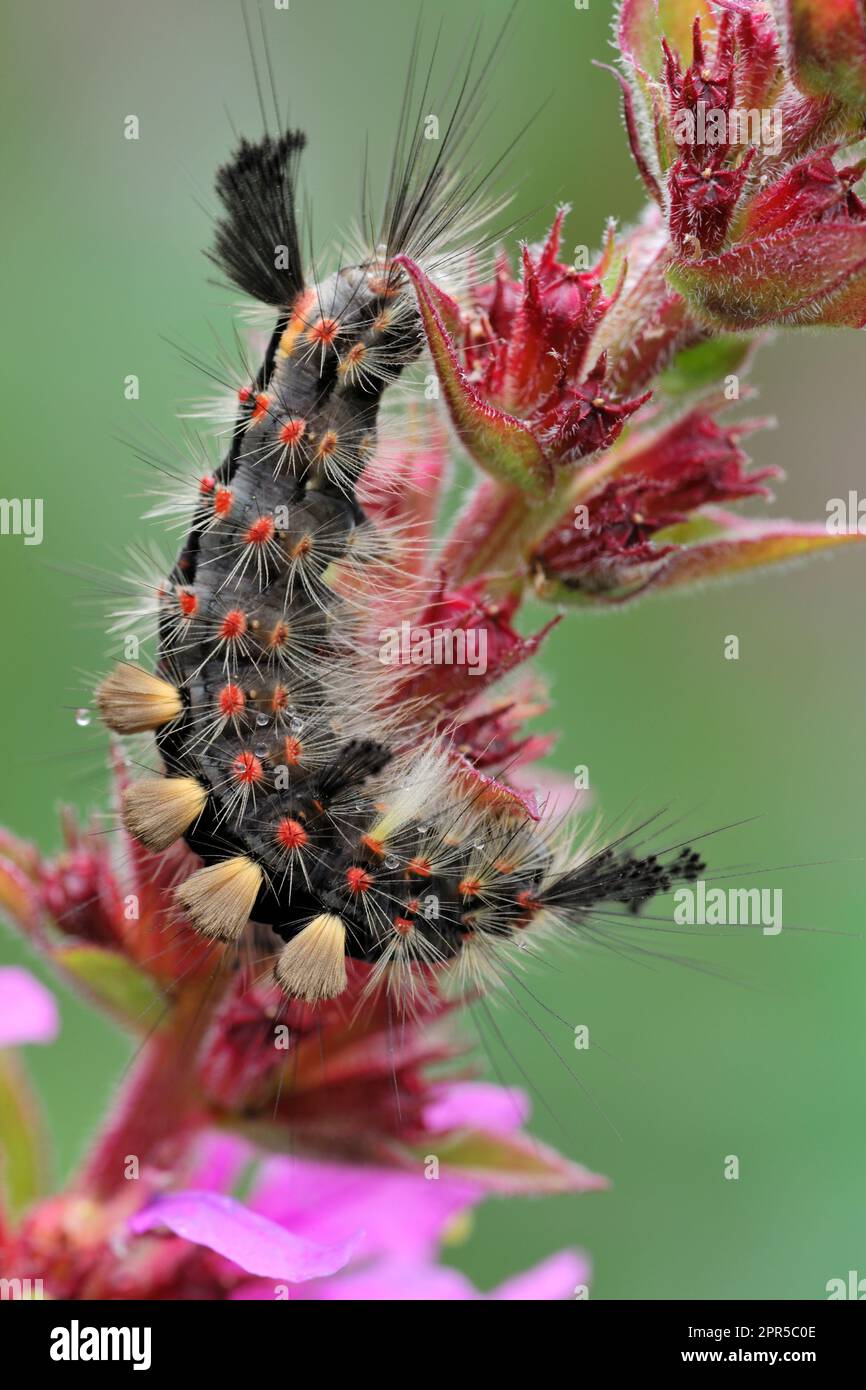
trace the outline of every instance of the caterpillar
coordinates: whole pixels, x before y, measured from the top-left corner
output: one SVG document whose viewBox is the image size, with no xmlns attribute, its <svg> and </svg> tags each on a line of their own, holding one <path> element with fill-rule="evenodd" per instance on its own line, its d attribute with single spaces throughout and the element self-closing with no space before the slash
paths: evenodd
<svg viewBox="0 0 866 1390">
<path fill-rule="evenodd" d="M 327 276 L 306 269 L 296 204 L 304 134 L 288 127 L 240 143 L 215 178 L 220 208 L 210 258 L 236 289 L 270 311 L 270 336 L 262 361 L 240 388 L 223 458 L 196 480 L 183 542 L 154 599 L 155 667 L 124 661 L 101 681 L 96 698 L 105 725 L 120 736 L 154 735 L 160 770 L 131 782 L 123 796 L 122 817 L 129 834 L 156 853 L 182 839 L 202 863 L 176 891 L 178 908 L 205 939 L 238 946 L 248 931 L 268 930 L 276 940 L 274 976 L 286 995 L 312 1005 L 338 997 L 347 987 L 347 957 L 369 964 L 371 988 L 383 983 L 401 999 L 411 999 L 431 972 L 468 991 L 496 981 L 510 953 L 545 932 L 580 927 L 601 902 L 622 903 L 634 910 L 676 881 L 697 878 L 703 866 L 694 849 L 677 846 L 665 857 L 633 854 L 626 840 L 572 851 L 569 839 L 461 757 L 423 699 L 396 699 L 395 672 L 383 668 L 370 635 L 371 613 L 383 598 L 410 614 L 414 592 L 403 565 L 416 539 L 366 513 L 358 496 L 376 454 L 379 407 L 424 348 L 421 320 L 403 258 L 440 271 L 486 216 L 475 171 L 460 174 L 458 158 L 471 138 L 476 100 L 465 81 L 444 138 L 430 157 L 405 101 L 383 214 L 364 247 Z"/>
</svg>

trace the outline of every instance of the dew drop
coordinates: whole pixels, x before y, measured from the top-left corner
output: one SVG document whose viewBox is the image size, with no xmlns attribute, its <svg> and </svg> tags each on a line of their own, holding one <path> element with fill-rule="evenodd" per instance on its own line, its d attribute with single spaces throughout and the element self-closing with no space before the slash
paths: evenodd
<svg viewBox="0 0 866 1390">
<path fill-rule="evenodd" d="M 482 840 L 477 840 L 472 844 L 472 848 L 479 851 L 483 850 L 485 847 L 485 842 Z"/>
<path fill-rule="evenodd" d="M 297 735 L 301 733 L 304 727 L 304 721 L 297 716 L 293 716 L 289 721 L 289 726 L 292 732 Z"/>
<path fill-rule="evenodd" d="M 261 728 L 267 727 L 270 722 L 269 715 L 260 712 L 256 717 L 256 725 Z"/>
<path fill-rule="evenodd" d="M 391 870 L 397 869 L 399 867 L 400 861 L 396 856 L 387 856 L 384 861 L 385 867 Z"/>
<path fill-rule="evenodd" d="M 264 744 L 261 744 L 253 748 L 254 755 L 261 760 L 267 757 L 269 750 L 268 746 Z"/>
<path fill-rule="evenodd" d="M 92 713 L 90 709 L 86 708 L 79 708 L 75 714 L 75 722 L 78 727 L 86 727 L 90 725 L 92 718 Z"/>
</svg>

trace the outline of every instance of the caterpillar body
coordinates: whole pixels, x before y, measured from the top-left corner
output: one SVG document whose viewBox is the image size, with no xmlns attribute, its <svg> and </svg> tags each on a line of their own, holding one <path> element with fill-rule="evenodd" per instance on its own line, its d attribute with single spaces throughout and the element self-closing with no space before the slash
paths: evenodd
<svg viewBox="0 0 866 1390">
<path fill-rule="evenodd" d="M 322 280 L 304 278 L 295 213 L 295 186 L 303 136 L 288 131 L 242 144 L 216 179 L 222 209 L 212 258 L 244 293 L 274 308 L 276 320 L 261 368 L 241 390 L 229 445 L 220 466 L 200 479 L 186 540 L 157 597 L 157 669 L 122 663 L 103 681 L 96 696 L 106 725 L 123 736 L 154 731 L 161 769 L 126 788 L 122 815 L 129 833 L 156 852 L 183 838 L 203 863 L 177 890 L 179 908 L 209 939 L 238 944 L 251 921 L 270 929 L 279 943 L 275 975 L 286 994 L 312 1003 L 337 996 L 347 987 L 346 956 L 370 963 L 372 980 L 410 997 L 429 971 L 442 971 L 468 989 L 496 978 L 509 951 L 546 926 L 579 928 L 602 901 L 636 906 L 677 879 L 696 877 L 702 866 L 693 850 L 677 847 L 665 862 L 632 854 L 625 843 L 568 854 L 517 798 L 503 795 L 453 756 L 446 736 L 419 701 L 400 703 L 369 639 L 369 611 L 382 583 L 399 596 L 402 536 L 364 515 L 357 489 L 376 450 L 377 417 L 383 392 L 422 351 L 424 339 L 411 285 L 396 258 L 432 254 L 454 228 L 452 202 L 463 185 L 440 154 L 431 170 L 419 170 L 416 140 L 393 178 L 381 235 L 374 247 Z"/>
</svg>

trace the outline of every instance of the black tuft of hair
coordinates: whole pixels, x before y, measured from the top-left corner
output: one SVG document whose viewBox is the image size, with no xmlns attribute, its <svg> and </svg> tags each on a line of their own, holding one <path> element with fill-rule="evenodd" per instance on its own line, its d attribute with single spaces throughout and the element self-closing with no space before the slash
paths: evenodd
<svg viewBox="0 0 866 1390">
<path fill-rule="evenodd" d="M 286 131 L 278 137 L 266 135 L 255 143 L 242 139 L 232 159 L 218 169 L 215 184 L 224 212 L 217 222 L 214 249 L 206 253 L 235 286 L 258 301 L 283 308 L 293 301 L 304 285 L 300 240 L 295 207 L 298 163 L 307 138 L 302 131 Z"/>
<path fill-rule="evenodd" d="M 588 861 L 566 872 L 542 894 L 543 905 L 558 909 L 565 914 L 586 912 L 603 902 L 620 902 L 636 915 L 647 901 L 670 890 L 678 882 L 691 882 L 698 878 L 706 867 L 700 855 L 689 847 L 682 848 L 674 858 L 663 864 L 656 855 L 639 856 L 610 847 L 600 852 Z"/>
</svg>

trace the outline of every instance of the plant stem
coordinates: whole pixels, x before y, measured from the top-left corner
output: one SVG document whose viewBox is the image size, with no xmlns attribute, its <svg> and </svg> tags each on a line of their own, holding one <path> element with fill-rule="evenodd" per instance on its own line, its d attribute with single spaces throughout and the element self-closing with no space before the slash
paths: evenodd
<svg viewBox="0 0 866 1390">
<path fill-rule="evenodd" d="M 129 1177 L 130 1160 L 137 1160 L 136 1176 L 148 1165 L 170 1165 L 178 1150 L 205 1119 L 204 1105 L 195 1085 L 195 1059 L 223 989 L 213 986 L 176 1007 L 166 1022 L 145 1042 L 133 1064 L 105 1124 L 74 1183 L 75 1190 L 103 1200 L 115 1193 Z"/>
</svg>

